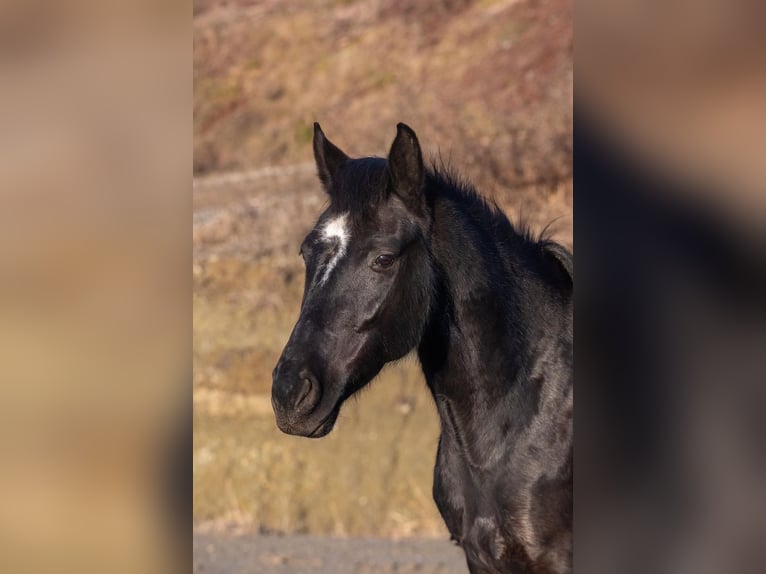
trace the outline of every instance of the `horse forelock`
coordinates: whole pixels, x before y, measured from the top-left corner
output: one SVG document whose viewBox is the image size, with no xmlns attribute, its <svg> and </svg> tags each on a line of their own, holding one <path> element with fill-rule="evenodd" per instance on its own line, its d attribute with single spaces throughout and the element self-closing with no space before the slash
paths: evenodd
<svg viewBox="0 0 766 574">
<path fill-rule="evenodd" d="M 376 157 L 366 157 L 368 158 L 352 159 L 345 163 L 333 182 L 331 197 L 331 205 L 334 212 L 339 213 L 348 213 L 352 219 L 368 216 L 388 197 L 388 174 L 387 159 Z"/>
</svg>

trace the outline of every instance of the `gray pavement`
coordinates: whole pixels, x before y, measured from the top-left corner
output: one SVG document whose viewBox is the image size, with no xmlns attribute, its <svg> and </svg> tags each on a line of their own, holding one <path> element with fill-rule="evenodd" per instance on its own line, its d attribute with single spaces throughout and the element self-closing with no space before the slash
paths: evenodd
<svg viewBox="0 0 766 574">
<path fill-rule="evenodd" d="M 194 574 L 374 574 L 467 574 L 467 568 L 462 550 L 446 540 L 408 539 L 397 541 L 367 538 L 341 538 L 310 536 L 288 536 L 194 532 Z"/>
</svg>

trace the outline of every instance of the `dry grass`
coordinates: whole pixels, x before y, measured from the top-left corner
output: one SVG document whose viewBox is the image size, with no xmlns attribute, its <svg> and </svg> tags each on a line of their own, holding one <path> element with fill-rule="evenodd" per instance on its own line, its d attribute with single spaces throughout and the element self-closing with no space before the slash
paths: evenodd
<svg viewBox="0 0 766 574">
<path fill-rule="evenodd" d="M 220 397 L 198 391 L 195 395 L 195 486 L 194 515 L 196 521 L 210 521 L 283 532 L 399 536 L 444 534 L 444 528 L 430 496 L 430 487 L 438 428 L 430 401 L 412 367 L 386 373 L 363 398 L 346 406 L 335 430 L 326 439 L 315 441 L 282 435 L 275 427 L 267 394 L 255 394 L 244 400 L 241 395 L 227 393 Z"/>
</svg>

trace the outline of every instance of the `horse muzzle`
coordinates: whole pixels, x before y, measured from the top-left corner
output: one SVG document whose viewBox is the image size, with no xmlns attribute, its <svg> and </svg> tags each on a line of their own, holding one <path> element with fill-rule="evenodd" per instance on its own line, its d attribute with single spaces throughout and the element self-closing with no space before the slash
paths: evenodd
<svg viewBox="0 0 766 574">
<path fill-rule="evenodd" d="M 306 367 L 296 367 L 290 361 L 281 359 L 273 372 L 272 397 L 272 403 L 277 425 L 284 433 L 301 436 L 314 437 L 325 436 L 332 428 L 332 424 L 337 416 L 330 413 L 318 412 L 322 397 L 322 385 L 314 373 Z"/>
</svg>

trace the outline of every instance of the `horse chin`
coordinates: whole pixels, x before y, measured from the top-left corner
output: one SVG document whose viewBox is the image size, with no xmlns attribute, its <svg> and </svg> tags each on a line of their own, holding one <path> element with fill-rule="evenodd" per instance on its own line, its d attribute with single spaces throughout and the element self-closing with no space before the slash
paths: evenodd
<svg viewBox="0 0 766 574">
<path fill-rule="evenodd" d="M 279 428 L 285 433 L 290 435 L 311 438 L 320 438 L 330 433 L 334 426 L 340 411 L 340 404 L 338 404 L 323 418 L 319 422 L 315 422 L 316 418 L 312 416 L 309 420 L 305 420 L 291 424 L 278 422 Z"/>
<path fill-rule="evenodd" d="M 312 432 L 306 435 L 309 438 L 320 438 L 325 436 L 331 432 L 334 427 L 336 421 L 339 413 L 340 408 L 337 407 L 331 411 L 330 416 L 322 423 Z"/>
</svg>

